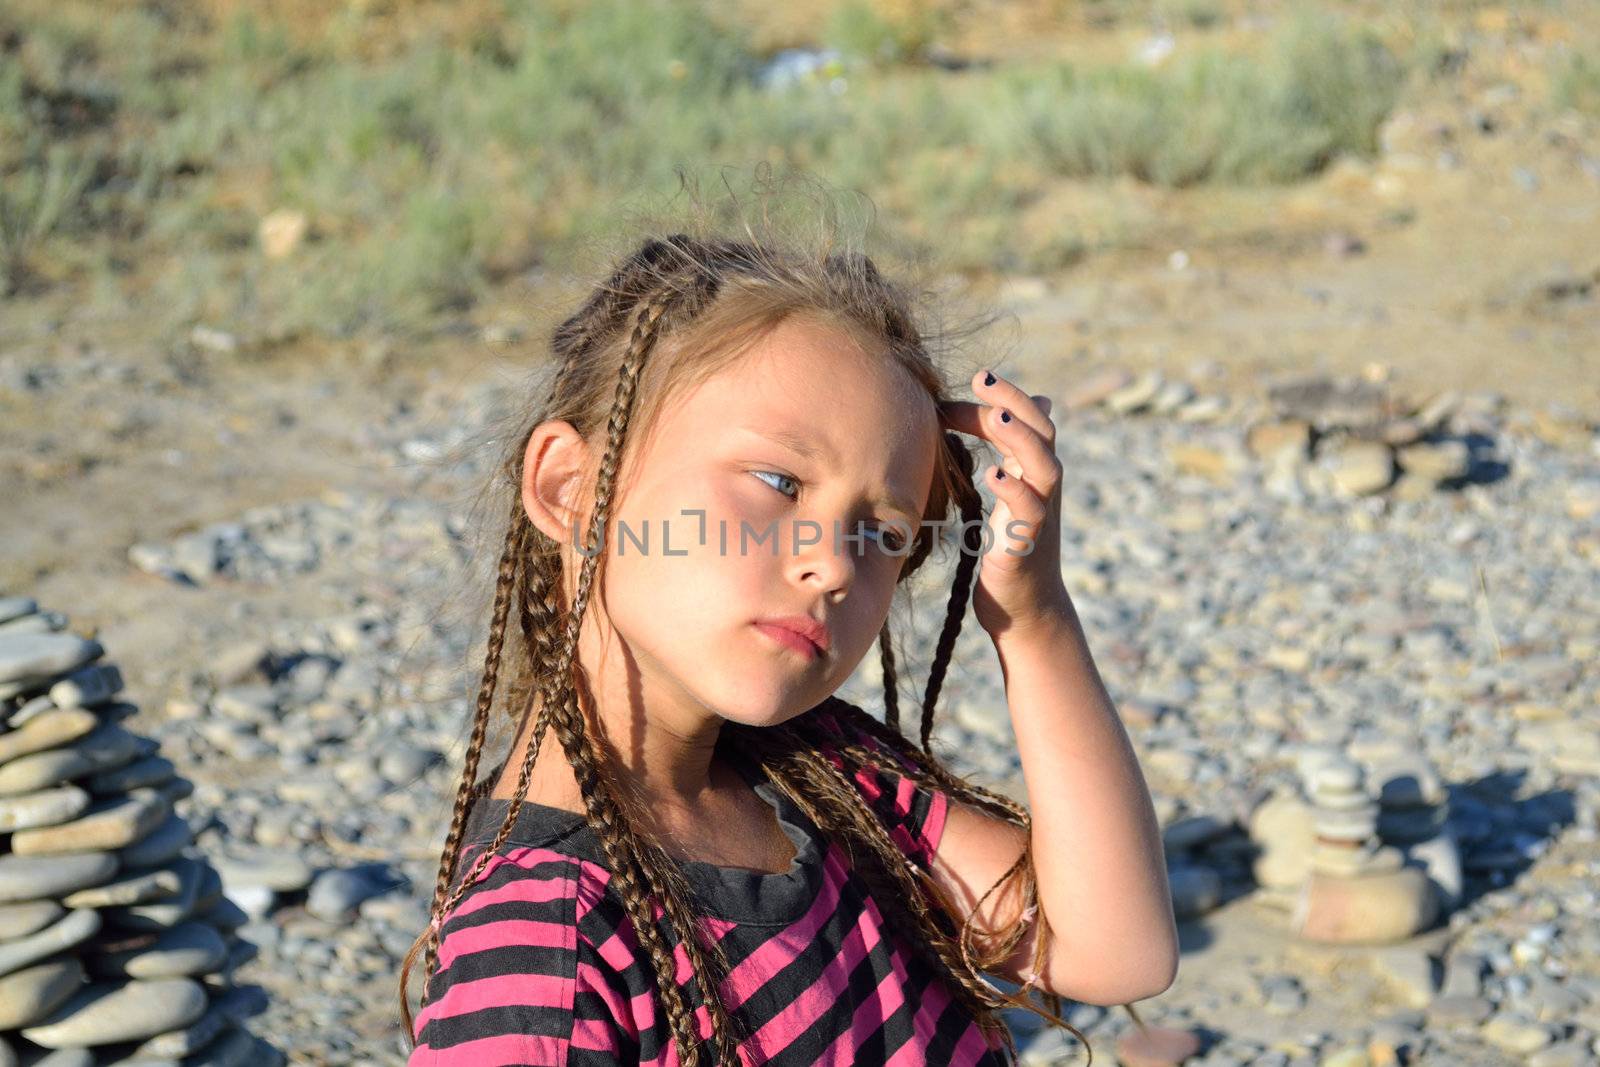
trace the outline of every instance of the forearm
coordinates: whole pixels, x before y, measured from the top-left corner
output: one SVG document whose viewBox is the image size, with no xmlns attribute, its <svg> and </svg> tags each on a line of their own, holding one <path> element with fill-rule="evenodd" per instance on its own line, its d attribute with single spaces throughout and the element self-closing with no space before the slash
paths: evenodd
<svg viewBox="0 0 1600 1067">
<path fill-rule="evenodd" d="M 1125 966 L 1130 989 L 1166 989 L 1176 967 L 1178 946 L 1159 827 L 1134 749 L 1097 671 L 1076 614 L 1069 604 L 1045 623 L 1004 632 L 995 638 L 1032 816 L 1032 840 L 1040 906 L 1053 928 L 1052 955 L 1059 959 L 1094 960 Z"/>
</svg>

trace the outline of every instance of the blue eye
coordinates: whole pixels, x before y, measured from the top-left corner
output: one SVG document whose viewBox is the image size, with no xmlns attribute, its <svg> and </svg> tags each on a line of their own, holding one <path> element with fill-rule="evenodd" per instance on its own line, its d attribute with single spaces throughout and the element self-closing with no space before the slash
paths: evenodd
<svg viewBox="0 0 1600 1067">
<path fill-rule="evenodd" d="M 881 546 L 892 552 L 900 552 L 904 546 L 904 539 L 895 526 L 876 527 L 867 532 L 877 535 Z M 749 472 L 758 476 L 769 475 L 793 484 L 797 493 L 800 484 L 796 478 L 774 471 L 757 470 Z M 787 497 L 792 495 L 779 487 L 778 491 Z"/>
<path fill-rule="evenodd" d="M 753 471 L 752 473 L 758 476 L 768 474 L 773 475 L 778 478 L 793 483 L 796 487 L 795 492 L 798 492 L 799 482 L 790 476 L 773 471 Z M 786 496 L 791 495 L 778 488 L 779 492 Z"/>
</svg>

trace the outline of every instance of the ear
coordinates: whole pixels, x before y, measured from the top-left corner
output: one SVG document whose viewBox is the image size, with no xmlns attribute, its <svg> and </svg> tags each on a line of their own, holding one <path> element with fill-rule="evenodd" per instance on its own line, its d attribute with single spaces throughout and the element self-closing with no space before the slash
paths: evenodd
<svg viewBox="0 0 1600 1067">
<path fill-rule="evenodd" d="M 570 423 L 558 419 L 539 424 L 531 434 L 524 457 L 521 493 L 523 506 L 532 523 L 543 533 L 559 544 L 565 544 L 571 538 L 589 449 L 586 442 Z"/>
</svg>

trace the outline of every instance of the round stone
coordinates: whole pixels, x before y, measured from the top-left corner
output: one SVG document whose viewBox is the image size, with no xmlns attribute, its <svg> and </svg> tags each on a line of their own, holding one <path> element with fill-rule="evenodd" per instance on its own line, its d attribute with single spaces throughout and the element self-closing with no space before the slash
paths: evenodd
<svg viewBox="0 0 1600 1067">
<path fill-rule="evenodd" d="M 161 978 L 206 974 L 218 970 L 227 958 L 228 950 L 221 935 L 214 927 L 199 922 L 184 922 L 152 938 L 139 938 L 141 943 L 123 950 L 99 953 L 89 958 L 89 965 L 95 974 L 102 977 Z"/>
<path fill-rule="evenodd" d="M 37 1044 L 54 1049 L 102 1045 L 125 1041 L 137 1041 L 189 1025 L 204 1014 L 208 1001 L 203 987 L 189 978 L 171 978 L 118 984 L 97 983 L 82 989 L 41 1023 L 21 1030 L 24 1037 Z"/>
<path fill-rule="evenodd" d="M 0 1030 L 12 1030 L 35 1023 L 67 1000 L 80 986 L 84 978 L 84 968 L 78 957 L 66 956 L 50 960 L 19 970 L 0 978 Z"/>
<path fill-rule="evenodd" d="M 1359 765 L 1343 758 L 1335 758 L 1322 761 L 1312 769 L 1309 778 L 1309 787 L 1312 792 L 1331 793 L 1347 793 L 1360 791 L 1363 784 L 1363 774 Z"/>
<path fill-rule="evenodd" d="M 38 931 L 58 919 L 66 909 L 55 900 L 35 900 L 17 903 L 0 904 L 0 942 L 13 940 Z"/>
<path fill-rule="evenodd" d="M 1175 1067 L 1196 1054 L 1200 1047 L 1200 1039 L 1194 1032 L 1163 1027 L 1147 1027 L 1130 1030 L 1118 1038 L 1115 1046 L 1117 1059 L 1125 1067 Z"/>
<path fill-rule="evenodd" d="M 314 870 L 301 856 L 293 852 L 261 849 L 240 855 L 216 858 L 212 863 L 220 874 L 224 885 L 230 892 L 237 887 L 264 887 L 278 893 L 295 893 L 307 888 L 314 875 Z"/>
<path fill-rule="evenodd" d="M 0 975 L 5 975 L 29 966 L 86 940 L 100 930 L 101 918 L 97 910 L 71 910 L 59 921 L 33 934 L 0 945 Z"/>
<path fill-rule="evenodd" d="M 88 808 L 90 801 L 89 793 L 73 785 L 64 785 L 17 797 L 0 798 L 0 833 L 55 825 L 72 820 Z"/>
<path fill-rule="evenodd" d="M 63 903 L 70 907 L 101 907 L 136 904 L 167 899 L 177 896 L 183 886 L 180 873 L 172 866 L 150 870 L 135 870 L 125 872 L 113 880 L 101 885 L 77 891 L 64 898 Z"/>
<path fill-rule="evenodd" d="M 1400 870 L 1352 877 L 1341 877 L 1314 871 L 1294 906 L 1290 924 L 1296 935 L 1310 941 L 1337 943 L 1385 943 L 1401 940 L 1428 928 L 1438 914 L 1438 899 L 1425 874 L 1415 867 L 1405 867 Z"/>
<path fill-rule="evenodd" d="M 82 708 L 52 709 L 32 719 L 20 728 L 0 736 L 0 764 L 21 756 L 63 746 L 88 734 L 99 725 L 99 720 L 93 712 Z"/>
<path fill-rule="evenodd" d="M 0 635 L 0 697 L 8 697 L 50 681 L 104 654 L 99 642 L 69 633 L 24 633 Z"/>
<path fill-rule="evenodd" d="M 89 849 L 119 849 L 147 836 L 171 814 L 171 804 L 158 793 L 142 791 L 96 803 L 76 820 L 63 824 L 17 832 L 12 837 L 11 847 L 16 854 L 25 856 L 68 853 Z"/>
<path fill-rule="evenodd" d="M 108 853 L 86 852 L 58 856 L 40 857 L 0 855 L 0 903 L 56 898 L 79 889 L 103 883 L 116 872 L 118 865 L 116 857 Z"/>
</svg>

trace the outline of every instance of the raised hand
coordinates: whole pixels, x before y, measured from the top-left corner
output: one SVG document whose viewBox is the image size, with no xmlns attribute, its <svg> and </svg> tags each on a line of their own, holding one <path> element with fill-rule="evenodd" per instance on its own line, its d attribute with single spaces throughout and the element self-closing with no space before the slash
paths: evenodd
<svg viewBox="0 0 1600 1067">
<path fill-rule="evenodd" d="M 1002 463 L 983 472 L 984 481 L 995 494 L 996 504 L 989 518 L 990 544 L 981 558 L 973 594 L 974 611 L 979 623 L 992 637 L 1044 623 L 1053 625 L 1074 614 L 1060 571 L 1060 486 L 1062 467 L 1054 452 L 1055 427 L 1050 418 L 1051 403 L 1047 397 L 1030 395 L 1009 380 L 987 371 L 974 375 L 972 387 L 978 401 L 950 401 L 941 406 L 941 416 L 946 428 L 990 441 L 1003 457 Z"/>
</svg>

